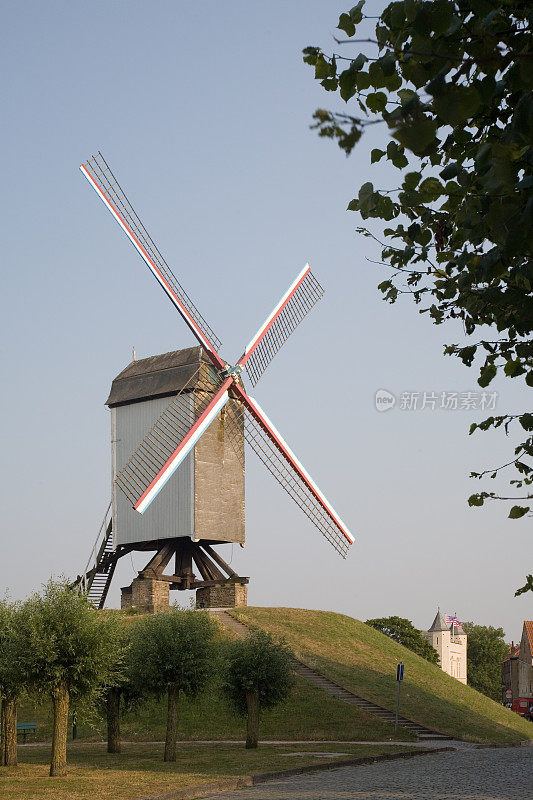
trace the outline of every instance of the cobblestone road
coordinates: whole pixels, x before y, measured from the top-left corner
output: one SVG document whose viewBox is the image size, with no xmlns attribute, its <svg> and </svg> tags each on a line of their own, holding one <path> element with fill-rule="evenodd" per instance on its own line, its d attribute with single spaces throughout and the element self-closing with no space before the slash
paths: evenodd
<svg viewBox="0 0 533 800">
<path fill-rule="evenodd" d="M 504 800 L 533 800 L 533 747 L 493 749 L 463 749 L 455 752 L 432 755 L 355 767 L 346 767 L 334 770 L 298 776 L 216 796 L 218 800 L 409 800 Z"/>
</svg>

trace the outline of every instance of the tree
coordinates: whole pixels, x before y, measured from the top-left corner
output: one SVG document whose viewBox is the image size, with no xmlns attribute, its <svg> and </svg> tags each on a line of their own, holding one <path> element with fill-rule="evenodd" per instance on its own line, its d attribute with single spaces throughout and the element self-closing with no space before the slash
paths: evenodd
<svg viewBox="0 0 533 800">
<path fill-rule="evenodd" d="M 1 698 L 0 709 L 0 722 L 1 726 L 0 745 L 0 766 L 15 766 L 17 762 L 17 705 L 19 697 L 24 688 L 24 679 L 20 666 L 23 660 L 18 632 L 18 624 L 20 611 L 17 605 L 4 600 L 0 602 L 0 694 Z"/>
<path fill-rule="evenodd" d="M 135 679 L 132 671 L 131 650 L 133 631 L 131 626 L 125 624 L 120 618 L 113 616 L 110 621 L 114 629 L 114 639 L 121 654 L 121 670 L 114 673 L 104 687 L 103 696 L 105 711 L 107 731 L 107 753 L 121 753 L 120 719 L 121 707 L 130 707 L 142 696 L 142 687 L 135 684 Z"/>
<path fill-rule="evenodd" d="M 132 671 L 136 685 L 158 696 L 166 692 L 168 697 L 167 725 L 164 757 L 164 761 L 176 761 L 179 695 L 181 691 L 188 696 L 195 696 L 204 688 L 212 672 L 213 658 L 213 642 L 215 626 L 205 611 L 173 609 L 168 612 L 159 613 L 140 620 L 134 630 L 131 649 Z"/>
<path fill-rule="evenodd" d="M 462 625 L 463 629 L 468 636 L 467 645 L 467 664 L 468 684 L 494 700 L 501 702 L 502 694 L 501 668 L 503 659 L 510 650 L 504 639 L 504 632 L 502 628 L 478 625 L 472 622 L 467 622 Z"/>
<path fill-rule="evenodd" d="M 114 673 L 120 668 L 120 655 L 115 638 L 115 630 L 108 617 L 92 608 L 85 597 L 69 587 L 66 582 L 55 582 L 50 580 L 41 593 L 36 593 L 23 604 L 20 616 L 19 629 L 25 652 L 24 672 L 29 685 L 39 691 L 50 695 L 53 708 L 53 725 L 50 776 L 61 776 L 66 774 L 66 748 L 69 704 L 70 699 L 95 697 L 105 683 L 112 682 Z"/>
<path fill-rule="evenodd" d="M 254 631 L 245 640 L 237 640 L 229 644 L 227 651 L 223 677 L 223 690 L 226 697 L 238 713 L 247 716 L 246 748 L 258 748 L 260 710 L 276 706 L 289 696 L 293 683 L 291 660 L 291 653 L 284 645 L 276 644 L 269 635 L 261 631 Z"/>
<path fill-rule="evenodd" d="M 461 342 L 447 345 L 445 352 L 479 368 L 478 383 L 484 390 L 499 373 L 533 387 L 533 48 L 531 4 L 525 0 L 395 0 L 379 15 L 373 36 L 356 34 L 365 25 L 362 0 L 339 19 L 338 27 L 348 38 L 334 40 L 340 52 L 327 54 L 318 47 L 306 47 L 303 60 L 314 67 L 316 77 L 327 91 L 338 91 L 343 101 L 357 106 L 356 114 L 318 109 L 314 116 L 319 135 L 335 140 L 348 156 L 369 125 L 385 124 L 391 137 L 385 148 L 371 150 L 371 163 L 387 160 L 401 173 L 397 188 L 378 189 L 367 181 L 347 207 L 365 220 L 376 219 L 388 224 L 379 236 L 365 226 L 356 230 L 382 244 L 380 264 L 393 272 L 377 287 L 392 304 L 399 296 L 407 293 L 436 324 L 460 322 L 465 336 Z M 470 506 L 479 506 L 491 499 L 518 501 L 532 500 L 533 413 L 526 412 L 514 415 L 492 416 L 470 427 L 470 433 L 501 427 L 525 435 L 506 464 L 470 474 L 477 479 L 509 474 L 515 497 L 484 490 L 469 497 Z M 513 504 L 508 515 L 515 520 L 525 515 L 532 506 Z M 343 48 L 364 43 L 363 52 Z M 533 589 L 533 577 L 523 589 Z"/>
<path fill-rule="evenodd" d="M 437 652 L 425 638 L 419 630 L 415 628 L 413 624 L 410 620 L 394 616 L 386 618 L 367 619 L 366 624 L 380 631 L 395 641 L 413 651 L 435 665 L 439 665 L 439 660 Z"/>
</svg>

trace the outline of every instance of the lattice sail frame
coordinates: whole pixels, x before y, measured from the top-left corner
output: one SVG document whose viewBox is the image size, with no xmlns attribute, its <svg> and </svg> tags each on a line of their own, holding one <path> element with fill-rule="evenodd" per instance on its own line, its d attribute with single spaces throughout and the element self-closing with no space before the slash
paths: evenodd
<svg viewBox="0 0 533 800">
<path fill-rule="evenodd" d="M 203 346 L 218 351 L 222 344 L 179 282 L 138 216 L 102 154 L 98 152 L 97 156 L 92 156 L 80 169 L 104 202 L 164 289 L 173 301 L 177 299 L 184 308 L 177 307 Z"/>
<path fill-rule="evenodd" d="M 253 386 L 257 384 L 262 375 L 275 356 L 299 324 L 323 295 L 324 291 L 319 282 L 313 275 L 307 263 L 254 337 L 249 343 L 238 363 L 245 368 Z"/>
<path fill-rule="evenodd" d="M 248 396 L 248 400 L 253 404 L 255 411 L 259 410 L 271 428 L 272 434 L 259 422 L 257 417 L 241 402 L 233 399 L 225 408 L 225 429 L 239 457 L 242 451 L 239 445 L 239 437 L 244 436 L 246 442 L 260 459 L 272 475 L 312 522 L 319 531 L 341 556 L 345 558 L 354 540 L 345 525 L 274 426 L 254 399 Z M 277 445 L 277 440 L 283 443 L 285 452 Z"/>
</svg>

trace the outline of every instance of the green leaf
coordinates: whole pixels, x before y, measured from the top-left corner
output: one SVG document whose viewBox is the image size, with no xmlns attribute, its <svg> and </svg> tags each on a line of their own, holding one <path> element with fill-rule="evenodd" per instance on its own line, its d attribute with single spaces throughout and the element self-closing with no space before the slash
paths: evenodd
<svg viewBox="0 0 533 800">
<path fill-rule="evenodd" d="M 370 87 L 371 81 L 369 74 L 362 71 L 356 72 L 355 80 L 358 91 L 364 91 Z"/>
<path fill-rule="evenodd" d="M 526 384 L 531 387 L 533 387 L 533 370 L 530 370 L 527 374 L 525 380 Z"/>
<path fill-rule="evenodd" d="M 357 71 L 361 70 L 361 69 L 368 60 L 367 56 L 360 52 L 355 59 L 351 62 L 350 67 L 352 70 Z"/>
<path fill-rule="evenodd" d="M 371 163 L 375 163 L 381 160 L 381 158 L 385 155 L 385 151 L 376 148 L 371 151 Z"/>
<path fill-rule="evenodd" d="M 480 372 L 480 376 L 478 379 L 478 384 L 483 388 L 487 387 L 496 375 L 498 370 L 494 364 L 489 363 L 481 367 Z"/>
<path fill-rule="evenodd" d="M 387 101 L 387 97 L 385 93 L 381 92 L 372 93 L 366 96 L 366 103 L 367 107 L 371 112 L 375 113 L 383 111 L 385 109 Z"/>
<path fill-rule="evenodd" d="M 443 193 L 443 189 L 442 185 L 438 179 L 434 177 L 430 177 L 425 179 L 419 186 L 419 191 L 427 196 L 431 199 L 436 199 Z"/>
<path fill-rule="evenodd" d="M 401 125 L 393 132 L 393 136 L 406 148 L 418 156 L 423 156 L 434 141 L 437 127 L 437 122 L 424 115 L 420 119 Z"/>
<path fill-rule="evenodd" d="M 355 6 L 350 9 L 349 15 L 353 23 L 357 24 L 361 22 L 363 17 L 362 13 L 362 9 L 364 5 L 365 0 L 360 0 Z"/>
<path fill-rule="evenodd" d="M 508 517 L 510 519 L 517 519 L 522 517 L 529 512 L 530 508 L 528 507 L 522 507 L 516 505 L 511 508 Z"/>
<path fill-rule="evenodd" d="M 318 55 L 320 51 L 320 48 L 314 47 L 307 47 L 303 49 L 303 61 L 308 64 L 315 66 Z"/>
<path fill-rule="evenodd" d="M 444 180 L 448 180 L 456 176 L 459 171 L 459 167 L 457 163 L 449 163 L 440 173 L 440 177 Z"/>
<path fill-rule="evenodd" d="M 446 85 L 446 90 L 441 94 L 434 97 L 433 108 L 443 122 L 452 126 L 457 126 L 462 125 L 468 120 L 472 118 L 480 106 L 481 100 L 479 93 L 475 87 L 471 86 L 454 86 Z"/>
<path fill-rule="evenodd" d="M 463 362 L 466 366 L 471 366 L 476 353 L 476 345 L 472 346 L 465 347 L 460 349 L 458 354 Z"/>
<path fill-rule="evenodd" d="M 468 505 L 471 507 L 475 506 L 478 507 L 483 506 L 484 500 L 484 496 L 481 494 L 472 494 L 468 499 Z"/>
<path fill-rule="evenodd" d="M 349 37 L 353 37 L 355 33 L 355 25 L 350 15 L 345 13 L 342 13 L 339 18 L 338 29 L 343 30 Z"/>
<path fill-rule="evenodd" d="M 395 73 L 396 69 L 396 59 L 394 53 L 391 51 L 389 51 L 379 59 L 379 64 L 381 67 L 382 71 L 385 76 L 389 76 Z"/>
<path fill-rule="evenodd" d="M 448 0 L 434 0 L 430 5 L 430 22 L 432 30 L 437 34 L 443 34 L 449 27 L 452 21 L 453 15 L 454 4 Z"/>
<path fill-rule="evenodd" d="M 396 142 L 392 141 L 387 145 L 387 156 L 389 160 L 393 163 L 393 165 L 399 169 L 401 169 L 407 165 L 408 161 L 404 153 L 403 147 L 399 146 Z"/>
<path fill-rule="evenodd" d="M 525 413 L 519 417 L 519 421 L 523 429 L 527 431 L 533 431 L 533 414 L 529 413 Z"/>
<path fill-rule="evenodd" d="M 359 209 L 359 201 L 356 199 L 352 199 L 349 203 L 347 207 L 347 210 L 352 211 L 358 211 Z"/>
<path fill-rule="evenodd" d="M 340 96 L 346 103 L 356 93 L 356 86 L 357 72 L 351 67 L 341 73 L 339 77 Z"/>
<path fill-rule="evenodd" d="M 404 177 L 404 181 L 403 186 L 408 190 L 414 190 L 418 184 L 421 178 L 421 172 L 408 172 Z"/>
<path fill-rule="evenodd" d="M 321 81 L 321 85 L 328 91 L 336 91 L 338 87 L 338 82 L 337 78 L 329 77 Z"/>
<path fill-rule="evenodd" d="M 331 66 L 326 60 L 321 53 L 317 58 L 315 65 L 315 79 L 322 79 L 330 77 L 331 71 Z"/>
<path fill-rule="evenodd" d="M 403 106 L 414 98 L 418 96 L 416 92 L 410 89 L 400 89 L 397 93 Z"/>
<path fill-rule="evenodd" d="M 510 377 L 515 377 L 518 375 L 523 374 L 524 370 L 519 360 L 509 359 L 506 363 L 504 367 L 504 374 Z"/>
</svg>

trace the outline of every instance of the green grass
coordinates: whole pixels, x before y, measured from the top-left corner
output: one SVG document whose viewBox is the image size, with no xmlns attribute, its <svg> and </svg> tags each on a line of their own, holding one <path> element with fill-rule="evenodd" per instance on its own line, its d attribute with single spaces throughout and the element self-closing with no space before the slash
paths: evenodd
<svg viewBox="0 0 533 800">
<path fill-rule="evenodd" d="M 389 709 L 394 709 L 396 692 L 395 673 L 397 661 L 403 660 L 405 669 L 400 712 L 411 719 L 447 734 L 479 743 L 509 743 L 533 738 L 533 725 L 501 705 L 447 675 L 443 671 L 374 629 L 350 617 L 336 613 L 285 608 L 248 608 L 231 611 L 237 619 L 271 632 L 275 637 L 284 639 L 300 659 L 348 689 Z"/>
<path fill-rule="evenodd" d="M 393 727 L 371 715 L 330 696 L 322 690 L 299 678 L 288 702 L 262 714 L 260 731 L 262 739 L 279 740 L 329 740 L 381 741 L 393 738 Z M 243 740 L 245 735 L 245 721 L 231 712 L 222 697 L 215 681 L 209 688 L 195 699 L 180 697 L 179 738 L 183 740 L 214 739 Z M 166 711 L 166 699 L 147 701 L 125 714 L 122 720 L 122 737 L 130 741 L 160 741 L 165 739 Z M 36 740 L 49 740 L 51 736 L 51 714 L 49 706 L 37 706 L 24 702 L 19 708 L 18 719 L 22 722 L 36 722 L 38 726 Z M 95 717 L 90 725 L 82 707 L 78 712 L 78 739 L 83 740 L 102 740 L 105 736 L 105 727 L 101 718 Z M 409 741 L 414 737 L 402 730 L 401 739 Z"/>
<path fill-rule="evenodd" d="M 378 745 L 344 745 L 340 748 L 332 745 L 304 745 L 262 746 L 257 750 L 245 750 L 243 746 L 222 744 L 213 745 L 183 744 L 179 746 L 177 762 L 171 764 L 162 762 L 162 745 L 136 743 L 125 745 L 121 754 L 108 755 L 102 744 L 74 743 L 68 747 L 68 775 L 63 778 L 49 778 L 48 773 L 48 746 L 29 745 L 19 748 L 20 765 L 16 768 L 0 767 L 0 797 L 12 800 L 86 800 L 91 797 L 100 800 L 124 800 L 207 783 L 216 779 L 247 775 L 265 771 L 285 769 L 316 763 L 319 759 L 311 755 L 287 756 L 291 752 L 333 751 L 345 753 L 352 757 L 365 757 L 394 752 L 406 752 L 407 748 Z"/>
</svg>

